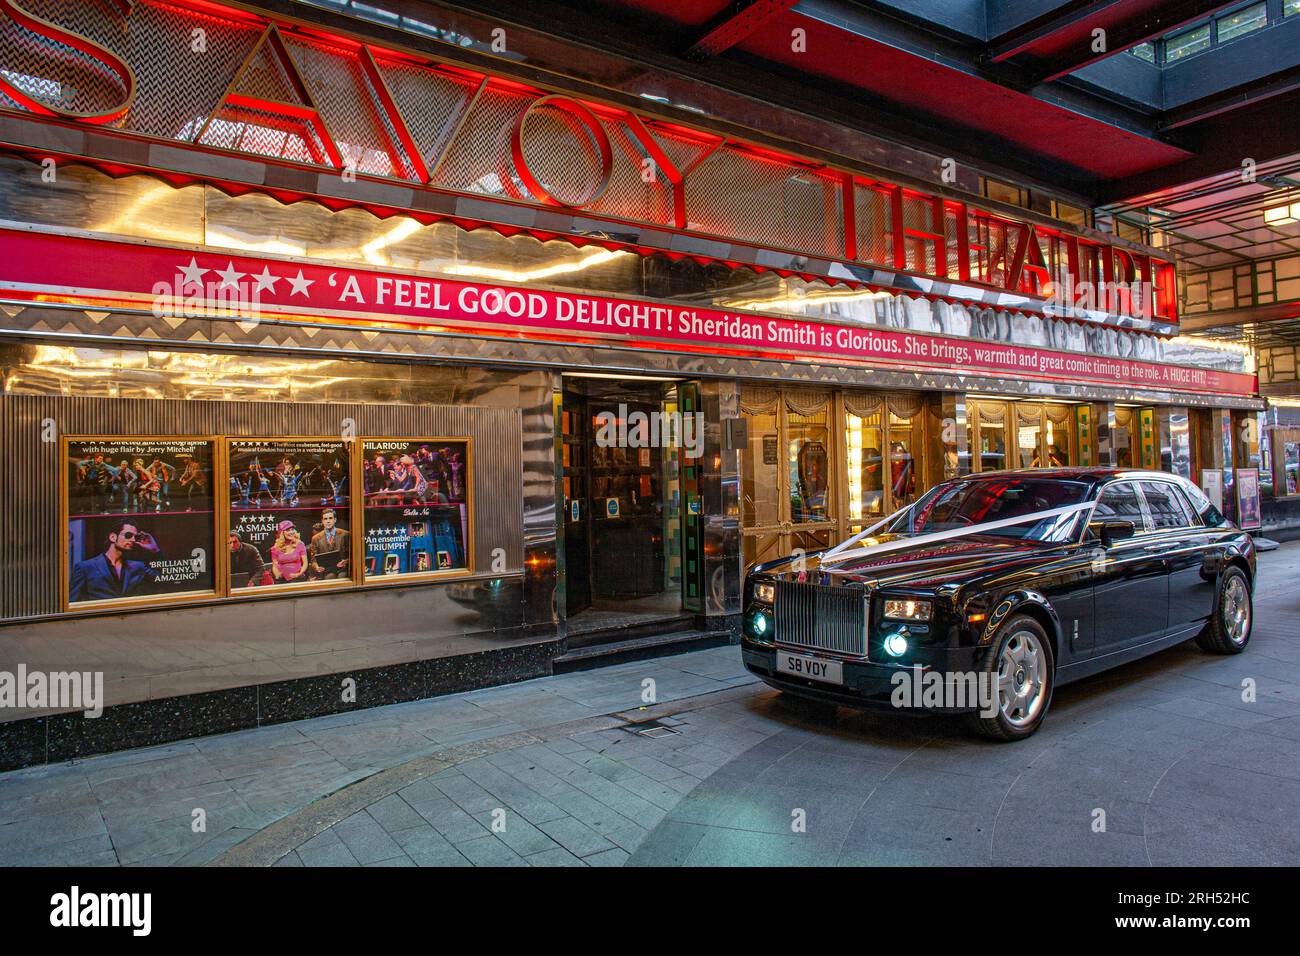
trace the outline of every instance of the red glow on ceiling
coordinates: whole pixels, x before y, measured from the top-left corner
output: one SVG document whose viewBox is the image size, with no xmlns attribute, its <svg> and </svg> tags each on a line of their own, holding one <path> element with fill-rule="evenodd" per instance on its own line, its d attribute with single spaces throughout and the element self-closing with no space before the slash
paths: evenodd
<svg viewBox="0 0 1300 956">
<path fill-rule="evenodd" d="M 265 25 L 266 20 L 252 12 L 205 0 L 149 0 L 151 5 L 167 7 L 180 10 L 196 12 L 214 19 L 219 19 L 228 21 L 232 19 L 250 24 Z"/>
</svg>

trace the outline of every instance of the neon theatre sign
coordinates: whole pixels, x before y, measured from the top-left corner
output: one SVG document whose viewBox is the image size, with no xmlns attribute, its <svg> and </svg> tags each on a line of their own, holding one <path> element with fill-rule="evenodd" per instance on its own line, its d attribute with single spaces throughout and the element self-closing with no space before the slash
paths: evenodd
<svg viewBox="0 0 1300 956">
<path fill-rule="evenodd" d="M 401 184 L 403 198 L 392 205 L 428 222 L 440 218 L 555 238 L 714 260 L 854 285 L 1096 321 L 1112 321 L 1169 333 L 1177 321 L 1174 265 L 1150 252 L 1009 217 L 962 202 L 613 105 L 552 91 L 401 49 L 382 47 L 298 23 L 202 0 L 0 0 L 0 110 L 94 128 L 105 136 L 182 144 L 190 150 L 250 155 L 270 164 L 340 172 L 343 182 L 314 178 L 290 192 L 231 174 L 231 186 L 261 188 L 285 198 L 312 197 L 334 207 L 375 204 L 349 195 L 346 182 Z M 222 182 L 214 173 L 191 173 L 191 178 Z"/>
</svg>

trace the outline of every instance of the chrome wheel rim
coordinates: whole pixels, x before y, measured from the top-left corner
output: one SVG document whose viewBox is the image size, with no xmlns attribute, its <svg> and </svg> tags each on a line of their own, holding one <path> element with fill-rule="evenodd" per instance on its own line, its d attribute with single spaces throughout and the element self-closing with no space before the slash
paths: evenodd
<svg viewBox="0 0 1300 956">
<path fill-rule="evenodd" d="M 1249 634 L 1251 610 L 1248 590 L 1241 576 L 1234 575 L 1228 582 L 1224 589 L 1221 610 L 1221 620 L 1225 633 L 1234 644 L 1243 644 Z"/>
<path fill-rule="evenodd" d="M 1030 630 L 1022 630 L 1014 633 L 1005 643 L 999 657 L 998 666 L 998 689 L 1000 713 L 1011 726 L 1023 727 L 1032 723 L 1038 718 L 1045 703 L 1048 681 L 1046 653 L 1038 636 Z"/>
</svg>

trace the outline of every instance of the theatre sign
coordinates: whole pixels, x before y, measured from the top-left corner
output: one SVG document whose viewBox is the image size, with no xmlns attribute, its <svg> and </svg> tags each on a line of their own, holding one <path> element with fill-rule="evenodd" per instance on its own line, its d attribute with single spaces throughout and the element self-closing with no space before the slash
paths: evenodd
<svg viewBox="0 0 1300 956">
<path fill-rule="evenodd" d="M 1252 394 L 1256 384 L 1254 375 L 1112 357 L 747 312 L 736 313 L 633 299 L 426 277 L 279 257 L 219 254 L 213 251 L 87 236 L 0 228 L 0 298 L 10 301 L 89 304 L 97 307 L 148 310 L 161 317 L 225 316 L 229 318 L 416 329 L 427 334 L 487 337 L 524 337 L 534 341 L 766 359 L 816 361 L 916 371 L 964 372 L 982 376 L 1233 395 Z"/>
<path fill-rule="evenodd" d="M 870 288 L 1172 332 L 1177 323 L 1174 265 L 1149 251 L 1006 216 L 959 201 L 632 110 L 464 68 L 404 49 L 382 47 L 323 32 L 318 26 L 203 0 L 0 0 L 0 114 L 84 131 L 85 140 L 66 152 L 115 170 L 151 168 L 175 181 L 203 179 L 233 189 L 260 188 L 284 199 L 313 198 L 333 207 L 356 205 L 512 232 L 728 262 Z M 21 125 L 1 121 L 0 143 L 35 156 L 58 155 L 58 137 L 28 135 Z M 244 164 L 186 161 L 185 154 L 253 156 L 269 168 L 315 171 L 315 176 L 259 177 Z M 136 164 L 123 140 L 152 146 Z"/>
</svg>

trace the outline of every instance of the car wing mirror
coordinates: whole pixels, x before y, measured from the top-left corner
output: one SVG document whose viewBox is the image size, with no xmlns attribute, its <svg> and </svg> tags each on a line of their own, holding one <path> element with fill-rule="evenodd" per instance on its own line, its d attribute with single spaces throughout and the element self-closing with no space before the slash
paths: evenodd
<svg viewBox="0 0 1300 956">
<path fill-rule="evenodd" d="M 1121 519 L 1106 519 L 1090 523 L 1090 528 L 1100 540 L 1102 545 L 1107 548 L 1111 547 L 1117 542 L 1134 536 L 1136 529 L 1134 522 Z"/>
</svg>

